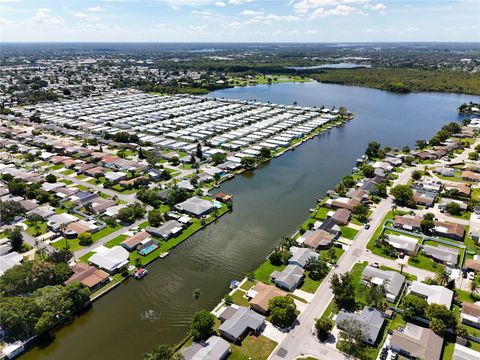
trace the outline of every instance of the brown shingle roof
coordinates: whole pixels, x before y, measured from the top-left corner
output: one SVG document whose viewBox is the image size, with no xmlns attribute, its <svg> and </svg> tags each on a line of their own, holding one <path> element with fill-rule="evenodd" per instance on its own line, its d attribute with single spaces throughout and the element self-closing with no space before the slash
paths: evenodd
<svg viewBox="0 0 480 360">
<path fill-rule="evenodd" d="M 287 294 L 286 292 L 276 287 L 271 285 L 267 285 L 259 282 L 257 282 L 251 290 L 256 291 L 257 295 L 250 300 L 250 304 L 253 309 L 263 313 L 266 313 L 268 310 L 269 302 L 273 297 L 282 296 L 286 296 Z"/>
<path fill-rule="evenodd" d="M 334 238 L 334 236 L 326 231 L 321 229 L 319 229 L 315 231 L 306 239 L 305 238 L 304 245 L 312 249 L 316 249 L 320 246 L 327 246 L 331 244 Z"/>
<path fill-rule="evenodd" d="M 144 231 L 142 231 L 124 240 L 121 244 L 125 244 L 127 247 L 132 248 L 133 248 L 139 244 L 144 240 L 150 237 L 150 234 Z"/>
<path fill-rule="evenodd" d="M 462 307 L 462 313 L 466 314 L 471 316 L 478 317 L 480 316 L 480 306 L 476 305 L 472 303 L 467 302 L 463 302 Z"/>
<path fill-rule="evenodd" d="M 338 209 L 332 216 L 332 218 L 335 222 L 336 224 L 341 225 L 346 225 L 350 219 L 351 213 L 348 209 Z"/>
<path fill-rule="evenodd" d="M 75 265 L 72 269 L 75 273 L 64 283 L 67 285 L 77 282 L 79 282 L 90 288 L 92 288 L 104 281 L 109 277 L 109 274 L 102 270 L 96 268 L 92 266 L 85 264 L 80 263 Z"/>
</svg>

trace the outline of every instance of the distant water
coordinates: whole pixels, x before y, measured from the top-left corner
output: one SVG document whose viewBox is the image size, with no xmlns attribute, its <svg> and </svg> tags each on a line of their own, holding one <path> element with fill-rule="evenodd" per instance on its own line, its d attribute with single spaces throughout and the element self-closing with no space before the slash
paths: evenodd
<svg viewBox="0 0 480 360">
<path fill-rule="evenodd" d="M 296 70 L 310 70 L 326 68 L 341 69 L 358 68 L 362 67 L 366 68 L 370 68 L 372 66 L 368 64 L 345 63 L 329 63 L 331 64 L 326 64 L 311 66 L 293 66 L 287 67 L 285 68 Z"/>
<path fill-rule="evenodd" d="M 364 150 L 368 142 L 375 139 L 386 145 L 396 146 L 413 145 L 417 139 L 428 139 L 446 122 L 459 120 L 456 109 L 462 102 L 473 101 L 480 102 L 480 97 L 452 94 L 425 93 L 401 95 L 365 88 L 315 83 L 290 83 L 250 87 L 241 87 L 213 92 L 210 96 L 288 104 L 295 102 L 302 106 L 345 106 L 356 114 L 355 119 L 341 127 L 330 130 L 272 161 L 267 165 L 253 172 L 247 172 L 224 184 L 217 190 L 233 194 L 234 210 L 184 242 L 167 257 L 148 266 L 149 275 L 140 281 L 130 279 L 94 304 L 93 308 L 59 331 L 52 342 L 33 349 L 20 359 L 77 360 L 91 360 L 138 359 L 155 344 L 177 342 L 187 334 L 192 313 L 198 308 L 211 309 L 227 293 L 230 280 L 239 279 L 259 265 L 281 236 L 293 233 L 308 216 L 308 209 L 346 174 L 350 172 L 355 160 Z M 199 287 L 202 293 L 197 304 L 191 292 Z"/>
</svg>

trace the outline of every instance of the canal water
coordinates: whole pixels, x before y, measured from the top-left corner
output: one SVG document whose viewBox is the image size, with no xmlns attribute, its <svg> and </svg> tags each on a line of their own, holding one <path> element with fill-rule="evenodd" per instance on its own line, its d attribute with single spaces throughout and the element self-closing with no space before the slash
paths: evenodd
<svg viewBox="0 0 480 360">
<path fill-rule="evenodd" d="M 225 295 L 230 280 L 239 279 L 259 265 L 281 236 L 293 233 L 305 219 L 318 198 L 335 185 L 342 176 L 350 172 L 356 158 L 361 155 L 369 141 L 377 140 L 386 145 L 394 146 L 413 145 L 417 139 L 430 138 L 445 122 L 459 120 L 456 109 L 462 102 L 473 101 L 480 102 L 480 97 L 451 94 L 424 93 L 401 95 L 365 88 L 314 83 L 295 83 L 236 88 L 214 92 L 210 96 L 288 104 L 296 103 L 303 106 L 345 106 L 356 114 L 356 118 L 342 127 L 333 129 L 274 160 L 267 165 L 253 172 L 248 172 L 222 185 L 220 190 L 234 195 L 234 210 L 192 237 L 171 252 L 170 256 L 149 265 L 149 275 L 140 281 L 129 280 L 95 303 L 92 308 L 69 325 L 59 330 L 52 341 L 26 353 L 21 359 L 49 359 L 54 360 L 77 359 L 138 359 L 155 344 L 176 343 L 187 334 L 192 313 L 201 308 L 211 309 Z M 192 291 L 199 287 L 202 293 L 197 304 L 192 295 Z"/>
</svg>

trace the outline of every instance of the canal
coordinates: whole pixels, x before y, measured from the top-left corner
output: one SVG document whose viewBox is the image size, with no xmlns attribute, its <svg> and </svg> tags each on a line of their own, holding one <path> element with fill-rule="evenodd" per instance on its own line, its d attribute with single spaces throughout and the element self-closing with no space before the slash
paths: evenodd
<svg viewBox="0 0 480 360">
<path fill-rule="evenodd" d="M 445 123 L 459 119 L 456 109 L 463 101 L 480 101 L 480 97 L 451 94 L 424 93 L 401 95 L 365 88 L 314 83 L 296 83 L 237 88 L 218 91 L 209 95 L 237 99 L 253 99 L 275 103 L 291 104 L 295 101 L 302 106 L 345 106 L 356 114 L 355 119 L 342 127 L 331 130 L 274 160 L 254 172 L 248 172 L 222 185 L 221 191 L 234 194 L 234 210 L 192 237 L 171 252 L 170 256 L 149 265 L 149 275 L 141 281 L 129 280 L 95 303 L 91 309 L 57 332 L 55 339 L 26 353 L 21 360 L 40 359 L 64 360 L 69 359 L 138 359 L 155 344 L 177 342 L 187 334 L 191 315 L 198 308 L 212 308 L 225 295 L 230 279 L 239 279 L 259 265 L 281 236 L 293 233 L 308 215 L 308 209 L 314 205 L 317 198 L 335 185 L 342 176 L 350 172 L 355 160 L 364 150 L 368 141 L 375 140 L 390 146 L 414 145 L 416 139 L 429 138 Z M 197 305 L 191 294 L 194 288 L 200 288 L 202 293 Z"/>
</svg>

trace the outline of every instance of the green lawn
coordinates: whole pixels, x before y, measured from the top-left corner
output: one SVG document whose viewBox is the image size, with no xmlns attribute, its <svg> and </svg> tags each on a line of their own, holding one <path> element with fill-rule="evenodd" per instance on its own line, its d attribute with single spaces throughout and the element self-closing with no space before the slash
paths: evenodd
<svg viewBox="0 0 480 360">
<path fill-rule="evenodd" d="M 72 169 L 68 169 L 66 170 L 61 172 L 61 174 L 66 175 L 67 175 L 67 176 L 72 174 L 76 172 Z"/>
<path fill-rule="evenodd" d="M 269 260 L 267 260 L 254 271 L 255 279 L 262 282 L 267 284 L 271 284 L 269 277 L 269 276 L 273 271 L 278 270 L 276 271 L 281 271 L 285 269 L 286 265 L 275 266 L 271 264 Z"/>
<path fill-rule="evenodd" d="M 229 355 L 229 360 L 245 360 L 250 358 L 257 360 L 266 360 L 275 348 L 277 343 L 273 341 L 262 335 L 258 337 L 252 335 L 248 336 L 242 341 L 241 346 L 235 345 L 232 346 L 232 352 L 230 356 Z"/>
<path fill-rule="evenodd" d="M 249 307 L 249 301 L 244 297 L 243 297 L 245 294 L 245 292 L 241 290 L 236 290 L 232 295 L 232 300 L 234 304 L 241 306 Z"/>
<path fill-rule="evenodd" d="M 58 249 L 62 249 L 66 247 L 67 247 L 67 243 L 68 241 L 68 246 L 71 251 L 77 251 L 83 248 L 79 243 L 79 242 L 78 238 L 70 239 L 66 239 L 62 238 L 50 244 L 55 248 Z"/>
<path fill-rule="evenodd" d="M 120 245 L 121 242 L 127 238 L 128 238 L 128 235 L 124 235 L 122 234 L 107 242 L 105 244 L 106 247 L 111 247 L 115 246 Z"/>
<path fill-rule="evenodd" d="M 87 263 L 89 258 L 94 254 L 96 253 L 92 251 L 90 252 L 89 252 L 79 258 L 78 261 L 82 262 Z"/>
<path fill-rule="evenodd" d="M 319 219 L 324 220 L 327 218 L 327 213 L 333 209 L 326 208 L 324 207 L 320 207 L 315 214 L 315 217 Z"/>
<path fill-rule="evenodd" d="M 39 228 L 37 229 L 35 229 L 35 223 L 28 220 L 24 222 L 27 226 L 27 228 L 26 232 L 30 235 L 35 236 L 39 236 L 45 234 L 47 229 L 47 225 L 46 222 L 43 221 L 38 223 Z M 38 229 L 38 233 L 37 231 Z"/>
<path fill-rule="evenodd" d="M 408 261 L 408 264 L 416 267 L 424 269 L 430 271 L 435 272 L 439 269 L 438 268 L 439 265 L 432 260 L 426 256 L 424 255 L 422 250 L 420 250 L 415 257 L 410 257 Z"/>
<path fill-rule="evenodd" d="M 480 189 L 476 188 L 472 188 L 474 189 L 471 189 L 471 199 L 474 201 L 480 201 Z"/>
<path fill-rule="evenodd" d="M 348 239 L 353 240 L 356 236 L 358 232 L 358 230 L 350 228 L 343 226 L 340 227 L 341 231 L 341 236 Z"/>
<path fill-rule="evenodd" d="M 243 285 L 240 288 L 247 291 L 254 286 L 255 282 L 250 280 L 246 280 L 248 281 L 245 281 Z"/>
<path fill-rule="evenodd" d="M 92 238 L 93 242 L 95 242 L 112 233 L 113 232 L 118 230 L 122 228 L 122 226 L 118 224 L 114 227 L 112 227 L 108 226 L 101 230 L 93 234 L 92 233 Z"/>
<path fill-rule="evenodd" d="M 305 275 L 303 282 L 299 289 L 313 294 L 317 289 L 323 280 L 324 279 L 319 280 L 315 280 L 311 279 L 308 275 L 308 272 L 306 272 Z"/>
<path fill-rule="evenodd" d="M 417 280 L 417 276 L 413 275 L 408 273 L 402 272 L 402 275 L 405 276 L 406 280 L 413 281 Z M 400 273 L 400 271 L 399 269 L 395 269 L 385 266 L 381 265 L 380 268 L 381 270 L 390 271 L 395 271 L 399 273 Z"/>
</svg>

